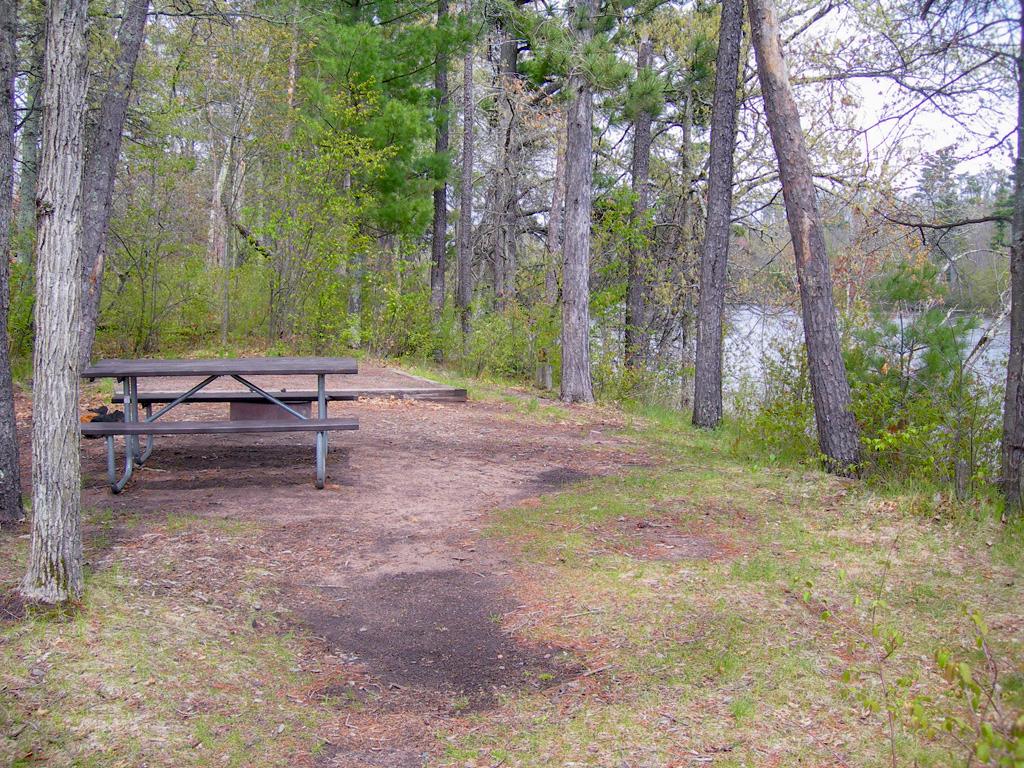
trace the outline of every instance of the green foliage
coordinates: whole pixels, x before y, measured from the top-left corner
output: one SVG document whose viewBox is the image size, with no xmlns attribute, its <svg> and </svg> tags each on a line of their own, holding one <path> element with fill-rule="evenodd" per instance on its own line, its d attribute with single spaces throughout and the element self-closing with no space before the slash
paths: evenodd
<svg viewBox="0 0 1024 768">
<path fill-rule="evenodd" d="M 592 355 L 592 375 L 595 394 L 599 400 L 619 403 L 627 407 L 657 405 L 678 409 L 680 400 L 679 383 L 681 376 L 678 365 L 667 361 L 656 361 L 646 366 L 628 367 L 622 364 L 621 358 L 614 344 L 598 344 Z"/>
<path fill-rule="evenodd" d="M 854 399 L 854 410 L 861 428 L 866 468 L 872 473 L 908 478 L 954 480 L 958 472 L 971 482 L 990 479 L 995 471 L 994 449 L 999 425 L 999 398 L 968 363 L 970 333 L 975 325 L 974 319 L 951 313 L 942 302 L 946 292 L 938 267 L 929 263 L 901 264 L 884 274 L 873 286 L 874 303 L 865 325 L 857 330 L 846 358 Z"/>
<path fill-rule="evenodd" d="M 897 755 L 903 738 L 913 735 L 930 744 L 948 742 L 950 752 L 964 756 L 964 764 L 995 768 L 1022 768 L 1024 764 L 1024 675 L 1001 659 L 988 625 L 979 611 L 963 609 L 970 631 L 968 640 L 935 648 L 933 669 L 923 667 L 911 655 L 902 653 L 907 640 L 900 626 L 901 613 L 882 596 L 888 591 L 886 582 L 896 547 L 895 541 L 876 585 L 865 595 L 840 571 L 840 585 L 853 591 L 849 605 L 840 607 L 815 592 L 809 581 L 803 600 L 817 612 L 822 620 L 834 624 L 853 646 L 860 650 L 863 661 L 854 661 L 842 671 L 840 693 L 870 715 L 881 716 L 886 724 L 892 765 L 898 765 Z"/>
<path fill-rule="evenodd" d="M 185 256 L 171 263 L 144 253 L 137 253 L 131 267 L 123 272 L 124 278 L 107 294 L 98 331 L 97 345 L 107 354 L 132 357 L 155 354 L 162 349 L 182 349 L 207 339 L 217 326 L 214 297 L 218 289 L 216 281 L 220 274 L 208 270 L 204 260 L 197 256 Z M 125 254 L 118 253 L 111 268 L 117 270 Z"/>
<path fill-rule="evenodd" d="M 373 353 L 384 356 L 399 357 L 407 356 L 428 357 L 435 348 L 434 337 L 431 325 L 429 298 L 429 289 L 421 284 L 413 290 L 400 291 L 394 283 L 384 280 L 371 280 L 369 291 L 370 301 L 366 302 L 361 326 L 364 330 L 364 341 Z"/>
<path fill-rule="evenodd" d="M 11 265 L 10 284 L 10 307 L 8 321 L 12 358 L 31 359 L 34 328 L 33 312 L 34 314 L 35 292 L 34 274 L 30 265 L 16 262 Z"/>
<path fill-rule="evenodd" d="M 765 353 L 762 360 L 764 374 L 760 389 L 748 383 L 734 400 L 737 436 L 734 446 L 736 451 L 769 463 L 813 460 L 817 455 L 813 403 L 810 390 L 806 357 L 802 347 L 779 346 Z"/>
<path fill-rule="evenodd" d="M 556 310 L 542 303 L 529 306 L 516 302 L 510 302 L 505 309 L 481 316 L 476 320 L 462 364 L 463 368 L 474 375 L 485 375 L 524 382 L 531 382 L 539 365 L 550 365 L 553 369 L 554 381 L 558 380 L 561 364 L 560 349 L 557 343 L 560 331 L 559 317 Z"/>
<path fill-rule="evenodd" d="M 624 116 L 629 120 L 634 120 L 639 113 L 648 113 L 655 117 L 659 116 L 665 105 L 666 82 L 650 68 L 645 68 L 639 72 L 629 84 L 627 88 L 624 110 Z"/>
<path fill-rule="evenodd" d="M 1000 313 L 1004 305 L 1004 298 L 1007 294 L 1009 283 L 1009 274 L 1008 261 L 1000 261 L 975 268 L 962 274 L 963 288 L 961 295 L 957 297 L 957 308 L 966 311 L 972 311 L 995 315 Z"/>
</svg>

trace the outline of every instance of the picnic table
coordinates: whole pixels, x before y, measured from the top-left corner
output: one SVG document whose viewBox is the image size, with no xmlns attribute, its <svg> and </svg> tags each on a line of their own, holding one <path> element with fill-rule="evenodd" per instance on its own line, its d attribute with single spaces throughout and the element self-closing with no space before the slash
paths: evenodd
<svg viewBox="0 0 1024 768">
<path fill-rule="evenodd" d="M 113 378 L 122 384 L 122 390 L 114 399 L 124 403 L 124 422 L 95 421 L 82 424 L 82 435 L 106 438 L 108 474 L 112 492 L 120 493 L 131 478 L 134 467 L 143 465 L 153 451 L 154 435 L 301 432 L 316 432 L 316 488 L 324 488 L 329 431 L 359 429 L 356 418 L 327 418 L 328 399 L 350 399 L 342 396 L 331 397 L 326 388 L 326 376 L 333 374 L 357 374 L 357 362 L 351 358 L 315 357 L 274 357 L 194 360 L 107 359 L 89 366 L 81 373 L 85 379 Z M 222 402 L 232 404 L 232 421 L 160 420 L 180 404 Z M 203 377 L 199 383 L 182 393 L 161 393 L 157 398 L 140 396 L 137 383 L 140 378 L 174 377 Z M 317 376 L 317 390 L 267 391 L 248 379 L 247 376 Z M 213 381 L 226 376 L 245 386 L 246 391 L 204 391 Z M 124 436 L 125 466 L 121 478 L 117 477 L 114 437 Z M 312 401 L 317 403 L 316 418 L 309 413 Z M 147 436 L 144 450 L 140 445 L 140 436 Z M 164 404 L 154 413 L 153 404 Z M 140 403 L 144 409 L 144 415 L 140 415 Z"/>
</svg>

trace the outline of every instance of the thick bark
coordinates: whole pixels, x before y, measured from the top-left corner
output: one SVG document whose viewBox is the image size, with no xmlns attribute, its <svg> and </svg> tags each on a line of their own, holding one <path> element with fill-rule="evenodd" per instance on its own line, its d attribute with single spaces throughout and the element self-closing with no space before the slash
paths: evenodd
<svg viewBox="0 0 1024 768">
<path fill-rule="evenodd" d="M 39 95 L 41 80 L 44 30 L 40 29 L 34 32 L 35 38 L 30 49 L 31 53 L 26 80 L 26 112 L 20 134 L 21 160 L 18 187 L 19 198 L 17 218 L 17 230 L 19 234 L 17 256 L 20 263 L 27 265 L 31 263 L 33 247 L 32 239 L 27 233 L 34 231 L 36 211 L 35 204 L 38 169 L 38 161 L 40 126 L 42 112 Z"/>
<path fill-rule="evenodd" d="M 79 328 L 81 308 L 83 124 L 88 80 L 86 38 L 87 0 L 67 0 L 48 4 L 44 67 L 42 136 L 37 197 L 36 285 L 34 375 L 32 536 L 28 567 L 20 590 L 27 599 L 53 603 L 79 597 L 83 586 L 80 517 L 80 475 L 78 405 L 79 381 Z"/>
<path fill-rule="evenodd" d="M 782 51 L 776 14 L 771 0 L 748 0 L 752 35 L 768 123 L 778 162 L 788 222 L 793 245 L 801 297 L 802 317 L 819 442 L 828 471 L 848 475 L 856 472 L 859 464 L 859 440 L 857 424 L 851 411 L 851 396 L 841 351 L 829 266 L 808 153 L 796 103 L 791 88 Z"/>
<path fill-rule="evenodd" d="M 442 180 L 433 193 L 432 255 L 430 277 L 432 317 L 435 325 L 439 323 L 444 306 L 445 294 L 447 215 L 447 182 Z M 435 64 L 434 86 L 437 96 L 435 151 L 438 155 L 447 154 L 449 147 L 448 94 L 448 59 L 446 51 L 447 43 L 442 41 L 437 54 Z M 437 11 L 437 27 L 443 26 L 448 13 L 448 0 L 438 0 Z"/>
<path fill-rule="evenodd" d="M 624 339 L 625 364 L 631 368 L 642 366 L 646 358 L 647 337 L 646 324 L 646 294 L 648 282 L 646 265 L 647 249 L 639 244 L 633 244 L 628 253 L 627 293 L 625 310 Z M 647 110 L 641 110 L 634 120 L 631 170 L 632 188 L 635 198 L 632 217 L 634 226 L 640 226 L 645 220 L 649 204 L 649 179 L 652 115 Z M 649 67 L 652 53 L 652 42 L 644 37 L 638 46 L 637 59 L 637 69 L 639 74 Z"/>
<path fill-rule="evenodd" d="M 14 83 L 17 66 L 16 47 L 17 0 L 0 0 L 0 524 L 20 520 L 23 515 L 19 469 L 19 459 L 14 406 L 12 375 L 9 354 L 8 321 L 10 290 L 10 240 L 12 212 L 14 156 L 15 140 Z"/>
<path fill-rule="evenodd" d="M 694 286 L 697 285 L 696 272 L 698 268 L 693 257 L 693 194 L 694 172 L 691 158 L 692 152 L 693 92 L 689 87 L 684 91 L 685 103 L 682 112 L 681 137 L 681 158 L 680 175 L 682 192 L 678 215 L 679 227 L 673 231 L 672 246 L 669 252 L 674 255 L 673 270 L 673 281 L 677 288 L 675 308 L 679 323 L 679 344 L 681 377 L 680 386 L 680 410 L 691 410 L 693 399 L 696 344 Z"/>
<path fill-rule="evenodd" d="M 136 63 L 143 40 L 149 0 L 126 0 L 121 24 L 117 34 L 117 52 L 109 77 L 109 84 L 101 102 L 98 122 L 91 137 L 85 160 L 85 179 L 82 218 L 83 242 L 82 307 L 80 352 L 82 364 L 86 365 L 91 358 L 101 297 L 102 280 L 111 214 L 115 178 Z"/>
<path fill-rule="evenodd" d="M 702 256 L 694 385 L 693 423 L 700 428 L 717 428 L 723 414 L 722 389 L 722 331 L 731 213 L 736 121 L 737 85 L 743 13 L 742 0 L 723 0 L 721 13 L 714 99 L 711 123 L 707 220 Z"/>
<path fill-rule="evenodd" d="M 492 256 L 496 297 L 500 308 L 516 295 L 518 220 L 517 210 L 518 206 L 517 178 L 519 154 L 519 118 L 516 112 L 518 93 L 518 43 L 508 31 L 504 20 L 498 30 L 500 38 L 498 64 L 498 105 L 500 117 L 498 143 L 499 162 L 495 177 L 495 226 L 494 249 Z"/>
<path fill-rule="evenodd" d="M 1011 222 L 1010 271 L 1011 308 L 1010 313 L 1010 345 L 1007 369 L 1002 442 L 1003 464 L 1003 486 L 1008 514 L 1020 515 L 1024 493 L 1022 486 L 1022 465 L 1024 461 L 1024 387 L 1020 386 L 1024 364 L 1024 0 L 1020 2 L 1020 46 L 1016 62 L 1017 74 L 1017 142 L 1014 173 L 1014 204 Z"/>
<path fill-rule="evenodd" d="M 561 399 L 566 402 L 590 402 L 594 400 L 590 367 L 590 350 L 589 287 L 592 195 L 593 123 L 592 88 L 586 73 L 580 66 L 576 66 L 569 80 L 570 103 L 567 116 L 565 226 L 563 252 L 563 303 Z M 595 0 L 579 0 L 569 11 L 579 20 L 576 32 L 578 50 L 582 51 L 593 37 L 592 22 Z"/>
<path fill-rule="evenodd" d="M 463 63 L 463 134 L 460 183 L 460 210 L 458 231 L 457 276 L 457 300 L 464 345 L 470 332 L 471 319 L 470 314 L 473 290 L 473 276 L 472 272 L 473 252 L 472 236 L 473 228 L 473 152 L 475 110 L 473 72 L 473 51 L 471 46 L 466 52 Z M 471 3 L 467 1 L 466 6 L 467 15 L 472 13 Z"/>
<path fill-rule="evenodd" d="M 551 207 L 549 213 L 545 245 L 547 265 L 545 275 L 545 300 L 551 307 L 555 306 L 558 300 L 559 284 L 559 257 L 562 235 L 561 228 L 566 194 L 564 153 L 565 131 L 564 120 L 559 119 L 556 126 L 555 172 L 553 182 Z"/>
</svg>

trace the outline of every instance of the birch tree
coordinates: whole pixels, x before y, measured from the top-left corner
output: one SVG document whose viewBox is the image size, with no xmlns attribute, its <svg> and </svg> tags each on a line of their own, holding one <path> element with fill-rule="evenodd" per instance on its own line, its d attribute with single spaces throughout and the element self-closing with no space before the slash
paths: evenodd
<svg viewBox="0 0 1024 768">
<path fill-rule="evenodd" d="M 36 281 L 34 379 L 32 534 L 28 568 L 20 590 L 26 599 L 56 604 L 80 596 L 83 585 L 80 516 L 80 470 L 78 413 L 81 291 L 83 128 L 88 79 L 86 36 L 87 0 L 48 3 L 44 63 L 42 137 L 37 195 Z"/>
</svg>

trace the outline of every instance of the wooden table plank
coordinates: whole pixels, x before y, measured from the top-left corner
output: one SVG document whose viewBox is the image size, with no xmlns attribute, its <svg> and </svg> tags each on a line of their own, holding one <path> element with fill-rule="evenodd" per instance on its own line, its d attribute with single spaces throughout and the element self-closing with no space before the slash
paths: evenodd
<svg viewBox="0 0 1024 768">
<path fill-rule="evenodd" d="M 228 358 L 191 360 L 187 359 L 160 360 L 156 359 L 105 359 L 87 367 L 82 373 L 82 377 L 87 379 L 137 377 L 236 375 L 305 375 L 328 374 L 357 374 L 358 368 L 356 360 L 348 357 L 264 357 L 260 358 Z"/>
</svg>

